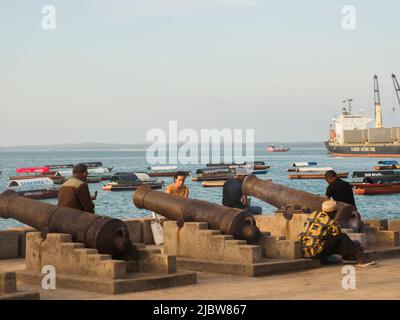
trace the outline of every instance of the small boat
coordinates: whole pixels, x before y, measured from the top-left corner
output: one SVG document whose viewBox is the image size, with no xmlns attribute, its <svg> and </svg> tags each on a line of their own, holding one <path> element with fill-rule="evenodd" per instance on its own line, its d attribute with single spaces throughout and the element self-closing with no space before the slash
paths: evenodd
<svg viewBox="0 0 400 320">
<path fill-rule="evenodd" d="M 20 195 L 32 199 L 44 199 L 57 198 L 58 193 L 58 189 L 55 188 L 53 180 L 46 178 L 39 178 L 37 179 L 13 180 L 8 183 L 7 189 L 16 191 Z"/>
<path fill-rule="evenodd" d="M 301 167 L 316 166 L 317 164 L 317 162 L 295 162 L 294 164 L 293 162 L 293 167 Z"/>
<path fill-rule="evenodd" d="M 363 183 L 365 184 L 354 185 L 354 193 L 360 195 L 372 195 L 387 194 L 391 194 L 400 193 L 400 183 L 384 183 L 380 184 L 370 183 Z"/>
<path fill-rule="evenodd" d="M 393 170 L 400 169 L 400 165 L 396 164 L 392 165 L 378 165 L 373 167 L 374 170 Z"/>
<path fill-rule="evenodd" d="M 147 173 L 138 173 L 118 173 L 111 177 L 110 182 L 102 186 L 103 191 L 118 191 L 135 190 L 142 185 L 146 185 L 154 189 L 160 189 L 163 185 L 163 181 L 159 181 L 150 177 Z"/>
<path fill-rule="evenodd" d="M 210 181 L 227 180 L 233 178 L 235 178 L 235 175 L 233 174 L 229 174 L 231 175 L 206 175 L 195 177 L 192 178 L 192 181 Z"/>
<path fill-rule="evenodd" d="M 152 167 L 148 167 L 148 169 L 147 174 L 151 177 L 173 177 L 179 171 L 179 172 L 183 172 L 186 175 L 184 176 L 189 176 L 191 175 L 191 171 L 190 171 L 177 170 L 177 167 L 175 166 L 156 166 Z"/>
<path fill-rule="evenodd" d="M 53 164 L 49 165 L 45 165 L 45 167 L 49 168 L 50 171 L 58 170 L 62 169 L 66 169 L 70 168 L 72 169 L 74 165 L 72 164 Z"/>
<path fill-rule="evenodd" d="M 65 182 L 66 178 L 60 175 L 18 175 L 16 176 L 11 176 L 10 175 L 9 180 L 24 180 L 31 179 L 48 178 L 52 180 L 54 184 L 61 184 Z"/>
<path fill-rule="evenodd" d="M 265 165 L 265 162 L 263 161 L 255 161 L 253 162 L 244 162 L 240 164 L 234 163 L 217 163 L 219 164 L 214 163 L 210 163 L 206 164 L 207 169 L 208 168 L 213 167 L 224 167 L 233 168 L 246 166 L 251 167 L 255 170 L 265 170 L 270 168 L 270 166 Z"/>
<path fill-rule="evenodd" d="M 391 170 L 377 170 L 375 171 L 354 171 L 353 174 L 353 178 L 357 178 L 372 177 L 387 175 L 393 175 L 400 174 L 395 171 Z"/>
<path fill-rule="evenodd" d="M 205 181 L 200 184 L 204 187 L 223 187 L 224 183 L 225 185 L 225 180 L 216 180 L 214 181 Z"/>
<path fill-rule="evenodd" d="M 50 172 L 49 168 L 47 167 L 28 167 L 24 168 L 17 168 L 16 171 L 17 174 L 49 174 Z"/>
<path fill-rule="evenodd" d="M 286 171 L 289 172 L 326 172 L 334 169 L 330 167 L 300 167 L 298 168 L 291 168 Z"/>
<path fill-rule="evenodd" d="M 394 160 L 380 160 L 382 161 L 378 161 L 378 165 L 398 165 L 398 161 Z"/>
<path fill-rule="evenodd" d="M 314 173 L 308 174 L 309 173 L 305 173 L 301 174 L 289 174 L 288 177 L 290 179 L 323 179 L 325 178 L 325 174 L 324 173 L 318 174 L 319 173 L 312 174 Z M 344 172 L 342 173 L 337 173 L 337 176 L 340 178 L 347 178 L 349 174 L 348 172 Z"/>
<path fill-rule="evenodd" d="M 101 176 L 88 176 L 86 182 L 87 183 L 98 183 L 104 180 L 103 179 Z"/>
<path fill-rule="evenodd" d="M 286 152 L 290 150 L 288 147 L 276 147 L 272 145 L 273 146 L 268 146 L 267 149 L 268 152 Z"/>
</svg>

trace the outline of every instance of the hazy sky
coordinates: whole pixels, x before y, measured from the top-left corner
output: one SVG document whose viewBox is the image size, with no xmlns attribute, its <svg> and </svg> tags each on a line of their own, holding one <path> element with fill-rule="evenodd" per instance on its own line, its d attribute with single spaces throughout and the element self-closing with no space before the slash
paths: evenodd
<svg viewBox="0 0 400 320">
<path fill-rule="evenodd" d="M 0 145 L 23 145 L 83 142 L 144 143 L 147 131 L 153 128 L 167 129 L 168 120 L 177 120 L 179 129 L 190 128 L 254 128 L 256 141 L 316 141 L 325 139 L 331 117 L 340 111 L 343 98 L 350 96 L 355 100 L 354 108 L 373 112 L 373 74 L 380 76 L 385 126 L 400 125 L 400 115 L 394 122 L 391 108 L 397 105 L 390 74 L 395 72 L 400 79 L 399 46 L 400 4 L 398 0 L 375 1 L 371 0 L 337 1 L 329 0 L 279 1 L 257 0 L 75 0 L 62 1 L 0 0 Z M 43 30 L 41 8 L 48 3 L 56 8 L 56 30 Z M 345 4 L 356 7 L 356 30 L 342 29 L 342 8 Z"/>
</svg>

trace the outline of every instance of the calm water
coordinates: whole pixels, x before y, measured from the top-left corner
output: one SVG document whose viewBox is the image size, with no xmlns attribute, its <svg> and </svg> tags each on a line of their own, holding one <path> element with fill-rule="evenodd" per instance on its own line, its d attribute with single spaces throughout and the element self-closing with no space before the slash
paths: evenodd
<svg viewBox="0 0 400 320">
<path fill-rule="evenodd" d="M 7 184 L 9 176 L 15 174 L 16 167 L 35 166 L 54 163 L 77 163 L 83 161 L 102 161 L 106 167 L 114 167 L 114 171 L 144 171 L 148 166 L 144 151 L 14 151 L 0 151 L 0 169 L 2 173 L 0 177 L 0 190 L 4 190 Z M 372 166 L 379 160 L 375 158 L 366 159 L 352 158 L 333 158 L 328 156 L 324 148 L 307 148 L 295 147 L 286 153 L 270 154 L 266 152 L 264 148 L 255 148 L 255 160 L 262 160 L 272 167 L 268 173 L 258 177 L 266 179 L 270 178 L 275 182 L 321 195 L 325 193 L 326 185 L 325 180 L 289 180 L 285 171 L 293 162 L 306 161 L 317 161 L 319 166 L 330 166 L 339 171 L 372 170 Z M 89 185 L 91 192 L 99 191 L 98 197 L 96 201 L 96 213 L 119 218 L 127 218 L 148 216 L 149 212 L 135 208 L 132 202 L 132 191 L 114 192 L 105 192 L 101 190 L 102 183 Z M 363 218 L 400 218 L 400 212 L 399 205 L 400 195 L 376 195 L 374 196 L 356 196 L 356 201 Z M 221 203 L 222 188 L 203 188 L 200 183 L 192 182 L 189 177 L 187 184 L 190 189 L 190 197 Z M 269 214 L 276 209 L 258 200 L 253 198 L 251 204 L 262 206 L 265 214 Z M 17 221 L 0 219 L 0 229 L 20 225 Z M 193 175 L 199 166 L 189 165 L 180 168 L 191 170 Z M 172 178 L 161 178 L 168 184 L 172 182 Z M 46 202 L 55 204 L 57 200 L 46 200 Z"/>
</svg>

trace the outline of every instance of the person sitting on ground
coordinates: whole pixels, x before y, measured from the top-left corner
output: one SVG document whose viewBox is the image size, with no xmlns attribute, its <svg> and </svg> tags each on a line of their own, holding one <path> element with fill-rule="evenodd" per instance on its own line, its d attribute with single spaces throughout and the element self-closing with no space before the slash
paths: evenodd
<svg viewBox="0 0 400 320">
<path fill-rule="evenodd" d="M 165 192 L 167 193 L 176 195 L 184 198 L 188 198 L 189 196 L 189 188 L 185 185 L 186 173 L 182 171 L 179 171 L 175 173 L 174 178 L 174 183 L 167 186 Z"/>
<path fill-rule="evenodd" d="M 354 198 L 352 186 L 347 182 L 343 180 L 338 177 L 335 171 L 330 170 L 325 173 L 325 181 L 329 184 L 326 191 L 326 197 L 328 201 L 330 199 L 352 205 L 356 208 L 355 200 Z"/>
<path fill-rule="evenodd" d="M 337 210 L 337 203 L 333 200 L 329 200 L 322 203 L 322 212 L 315 211 L 309 215 L 305 223 L 305 229 L 299 236 L 300 243 L 301 243 L 303 256 L 307 258 L 319 258 L 323 259 L 335 254 L 341 255 L 344 260 L 356 260 L 360 266 L 377 266 L 377 264 L 373 261 L 368 260 L 359 242 L 353 242 L 348 235 L 342 232 L 338 224 L 333 219 Z"/>
<path fill-rule="evenodd" d="M 95 206 L 92 200 L 95 200 L 97 196 L 97 190 L 94 196 L 91 196 L 89 190 L 87 182 L 86 184 L 88 173 L 87 166 L 83 164 L 78 164 L 73 167 L 73 176 L 63 183 L 59 190 L 58 197 L 58 206 L 63 207 L 67 207 L 84 211 L 94 213 Z"/>
<path fill-rule="evenodd" d="M 243 194 L 242 189 L 243 182 L 246 176 L 244 175 L 238 175 L 234 178 L 231 178 L 226 180 L 223 186 L 223 190 L 222 205 L 233 208 L 243 209 L 248 212 L 252 214 L 261 214 L 262 210 L 261 207 L 255 206 L 249 206 L 249 200 L 247 195 Z"/>
</svg>

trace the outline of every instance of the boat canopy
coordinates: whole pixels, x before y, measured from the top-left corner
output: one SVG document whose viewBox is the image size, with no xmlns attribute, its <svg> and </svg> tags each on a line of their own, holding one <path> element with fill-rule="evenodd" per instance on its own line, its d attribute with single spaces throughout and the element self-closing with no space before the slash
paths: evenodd
<svg viewBox="0 0 400 320">
<path fill-rule="evenodd" d="M 41 190 L 47 189 L 54 188 L 54 183 L 52 179 L 48 178 L 39 178 L 37 179 L 28 179 L 16 180 L 12 180 L 9 182 L 7 187 L 14 190 L 15 189 L 22 191 Z"/>
<path fill-rule="evenodd" d="M 312 166 L 316 166 L 317 164 L 317 162 L 295 162 L 294 164 L 293 162 L 293 167 L 301 167 Z"/>
<path fill-rule="evenodd" d="M 49 168 L 47 167 L 29 167 L 25 168 L 18 168 L 16 169 L 16 173 L 37 173 L 41 174 L 45 173 L 49 173 Z"/>
<path fill-rule="evenodd" d="M 398 161 L 394 160 L 387 160 L 383 161 L 378 161 L 378 164 L 381 165 L 397 165 L 398 163 Z"/>
<path fill-rule="evenodd" d="M 155 171 L 162 171 L 166 170 L 164 171 L 171 170 L 177 170 L 177 166 L 152 166 L 147 168 L 150 170 Z"/>
<path fill-rule="evenodd" d="M 144 173 L 118 173 L 111 177 L 110 182 L 114 183 L 123 184 L 136 184 L 142 182 L 151 181 L 151 179 L 148 174 Z"/>
</svg>

